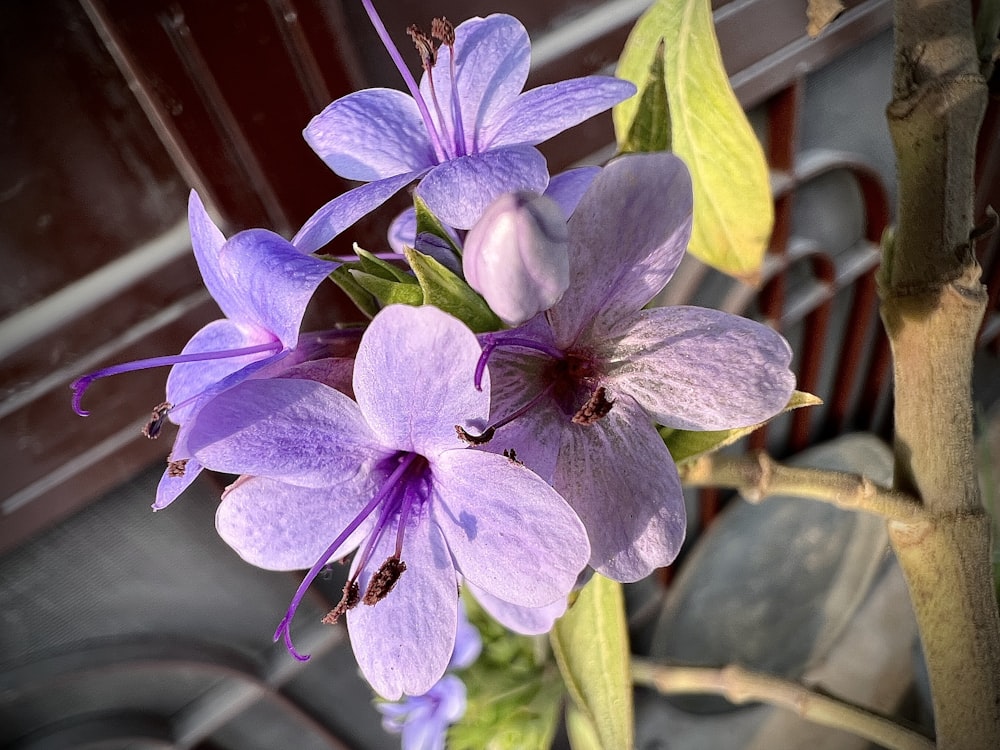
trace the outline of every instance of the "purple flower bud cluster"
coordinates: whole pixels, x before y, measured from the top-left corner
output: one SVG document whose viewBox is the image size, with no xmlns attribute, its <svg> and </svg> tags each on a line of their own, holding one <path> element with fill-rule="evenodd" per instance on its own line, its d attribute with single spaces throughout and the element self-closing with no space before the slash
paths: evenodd
<svg viewBox="0 0 1000 750">
<path fill-rule="evenodd" d="M 633 155 L 551 177 L 535 145 L 634 94 L 632 84 L 597 75 L 523 91 L 531 53 L 526 31 L 515 18 L 499 14 L 453 26 L 439 18 L 429 34 L 413 31 L 425 70 L 419 83 L 411 77 L 368 0 L 362 1 L 410 91 L 363 90 L 333 102 L 306 127 L 305 138 L 338 175 L 367 183 L 322 206 L 290 242 L 262 228 L 224 237 L 194 192 L 190 202 L 191 241 L 204 281 L 225 316 L 196 333 L 180 355 L 110 367 L 74 382 L 74 406 L 82 415 L 82 392 L 96 379 L 145 367 L 172 365 L 165 400 L 154 411 L 146 434 L 157 436 L 168 418 L 180 426 L 153 508 L 169 506 L 204 468 L 240 476 L 225 492 L 217 515 L 217 531 L 245 560 L 264 569 L 308 570 L 275 634 L 298 659 L 291 635 L 294 613 L 311 583 L 329 562 L 351 557 L 348 581 L 325 622 L 345 620 L 361 670 L 381 697 L 388 722 L 406 736 L 435 737 L 464 710 L 464 688 L 447 670 L 463 650 L 459 588 L 465 588 L 501 623 L 523 634 L 545 633 L 565 610 L 569 592 L 591 569 L 619 581 L 635 581 L 674 560 L 685 535 L 685 514 L 678 474 L 656 426 L 714 431 L 762 422 L 782 410 L 794 386 L 789 345 L 772 329 L 740 317 L 696 307 L 644 308 L 678 268 L 691 232 L 692 188 L 686 166 L 669 153 Z M 412 211 L 392 224 L 395 241 L 440 259 L 451 288 L 478 292 L 503 325 L 478 336 L 460 319 L 434 305 L 385 304 L 367 326 L 300 333 L 304 312 L 318 286 L 341 264 L 312 254 L 404 186 L 414 181 L 417 196 L 445 231 L 421 235 Z M 409 273 L 401 256 L 395 256 L 400 275 Z"/>
</svg>

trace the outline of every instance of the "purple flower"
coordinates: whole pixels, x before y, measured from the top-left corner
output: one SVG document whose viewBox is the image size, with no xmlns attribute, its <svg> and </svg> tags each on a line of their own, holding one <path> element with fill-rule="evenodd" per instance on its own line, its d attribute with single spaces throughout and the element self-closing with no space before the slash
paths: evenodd
<svg viewBox="0 0 1000 750">
<path fill-rule="evenodd" d="M 383 715 L 383 727 L 389 732 L 401 735 L 402 750 L 443 750 L 448 728 L 462 718 L 466 709 L 466 689 L 461 679 L 451 674 L 446 674 L 427 692 L 418 696 L 405 696 L 398 702 L 379 701 L 375 706 Z M 464 608 L 459 606 L 459 617 L 454 649 L 447 671 L 464 669 L 475 661 L 482 649 L 482 642 L 477 630 L 465 617 Z"/>
<path fill-rule="evenodd" d="M 245 230 L 227 240 L 210 218 L 197 194 L 192 190 L 189 201 L 189 219 L 193 251 L 206 287 L 226 317 L 207 324 L 193 336 L 180 354 L 126 363 L 89 374 L 73 382 L 73 408 L 84 417 L 89 413 L 80 407 L 84 392 L 94 380 L 116 374 L 153 367 L 173 365 L 166 384 L 166 401 L 156 408 L 145 433 L 155 438 L 165 417 L 182 426 L 171 453 L 170 463 L 159 484 L 154 509 L 165 508 L 195 479 L 203 467 L 185 447 L 186 427 L 192 424 L 199 410 L 212 396 L 250 376 L 272 375 L 324 350 L 323 337 L 308 336 L 305 346 L 299 346 L 299 327 L 307 305 L 317 287 L 336 266 L 330 262 L 305 254 L 275 233 L 262 229 Z M 297 356 L 290 356 L 298 346 Z"/>
<path fill-rule="evenodd" d="M 276 633 L 294 653 L 288 629 L 303 594 L 324 565 L 358 548 L 342 601 L 327 619 L 333 622 L 345 611 L 353 647 L 363 673 L 378 693 L 389 699 L 426 693 L 445 671 L 454 646 L 457 617 L 459 576 L 500 599 L 520 606 L 541 607 L 567 596 L 590 555 L 585 530 L 574 512 L 550 486 L 518 462 L 499 455 L 468 449 L 456 436 L 456 426 L 484 425 L 489 411 L 489 392 L 476 390 L 470 378 L 482 351 L 474 335 L 461 323 L 436 308 L 387 306 L 373 319 L 358 349 L 353 378 L 356 402 L 324 384 L 305 380 L 248 380 L 219 395 L 204 407 L 187 441 L 198 460 L 214 469 L 247 475 L 227 490 L 217 516 L 218 533 L 248 561 L 263 568 L 282 570 L 310 568 Z"/>
<path fill-rule="evenodd" d="M 608 76 L 591 76 L 545 85 L 522 93 L 530 68 L 530 42 L 526 30 L 516 18 L 501 14 L 467 20 L 455 28 L 438 18 L 430 36 L 413 32 L 425 70 L 418 87 L 368 0 L 362 1 L 404 80 L 411 95 L 392 89 L 367 89 L 336 100 L 310 122 L 304 132 L 306 140 L 334 172 L 345 178 L 370 183 L 372 209 L 411 181 L 420 180 L 417 192 L 436 216 L 450 226 L 466 230 L 473 225 L 491 201 L 504 193 L 522 189 L 542 193 L 549 179 L 546 161 L 534 146 L 634 95 L 635 85 Z M 324 209 L 320 209 L 303 230 L 321 241 Z"/>
<path fill-rule="evenodd" d="M 568 237 L 565 216 L 555 201 L 527 190 L 503 194 L 487 207 L 486 211 L 469 232 L 464 243 L 462 260 L 465 279 L 471 287 L 482 295 L 491 308 L 505 324 L 513 326 L 521 324 L 555 304 L 569 285 Z"/>
<path fill-rule="evenodd" d="M 480 436 L 468 436 L 475 443 L 489 442 L 489 450 L 511 452 L 546 479 L 573 506 L 587 527 L 592 549 L 591 566 L 605 576 L 632 582 L 673 560 L 684 538 L 685 516 L 681 489 L 675 466 L 653 424 L 696 430 L 716 430 L 754 424 L 775 415 L 786 404 L 794 385 L 788 344 L 775 331 L 747 319 L 713 310 L 690 307 L 641 309 L 671 277 L 684 254 L 691 228 L 692 188 L 685 165 L 670 153 L 626 156 L 611 162 L 594 181 L 570 220 L 570 286 L 558 304 L 517 329 L 484 335 L 480 370 L 489 359 L 492 381 L 491 423 Z"/>
</svg>

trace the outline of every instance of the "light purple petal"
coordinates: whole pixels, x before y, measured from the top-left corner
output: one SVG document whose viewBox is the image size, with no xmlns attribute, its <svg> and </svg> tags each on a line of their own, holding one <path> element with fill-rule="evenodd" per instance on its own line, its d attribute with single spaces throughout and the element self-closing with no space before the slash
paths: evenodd
<svg viewBox="0 0 1000 750">
<path fill-rule="evenodd" d="M 538 150 L 530 146 L 512 146 L 451 160 L 431 170 L 418 185 L 416 192 L 442 222 L 459 229 L 467 229 L 474 225 L 490 203 L 504 193 L 525 189 L 541 194 L 547 186 L 548 176 L 546 161 Z"/>
<path fill-rule="evenodd" d="M 669 153 L 627 155 L 611 161 L 595 179 L 570 220 L 570 286 L 559 303 L 548 312 L 558 343 L 565 345 L 573 342 L 584 328 L 593 323 L 595 337 L 608 330 L 622 317 L 635 313 L 657 293 L 671 277 L 686 250 L 691 229 L 692 191 L 689 173 L 681 160 Z"/>
<path fill-rule="evenodd" d="M 503 456 L 468 449 L 445 452 L 431 462 L 433 503 L 432 517 L 442 530 L 458 570 L 466 580 L 506 601 L 523 606 L 537 607 L 549 604 L 569 593 L 590 557 L 586 531 L 574 512 L 551 487 L 526 467 Z"/>
<path fill-rule="evenodd" d="M 489 148 L 521 144 L 536 145 L 608 109 L 636 93 L 636 86 L 630 82 L 606 76 L 588 76 L 541 86 L 521 94 L 512 104 L 485 124 L 483 138 Z"/>
<path fill-rule="evenodd" d="M 437 163 L 426 128 L 413 98 L 400 91 L 384 88 L 373 88 L 355 92 L 336 100 L 311 120 L 303 133 L 306 141 L 335 173 L 347 179 L 370 182 L 427 168 Z"/>
<path fill-rule="evenodd" d="M 455 425 L 471 426 L 471 420 L 485 425 L 489 407 L 489 385 L 484 385 L 482 392 L 475 389 L 473 376 L 481 351 L 475 335 L 460 321 L 432 306 L 416 307 L 393 305 L 384 309 L 372 320 L 359 348 L 354 369 L 354 389 L 360 409 L 373 432 L 386 448 L 418 452 L 430 458 L 442 451 L 463 446 L 455 431 Z"/>
<path fill-rule="evenodd" d="M 497 621 L 512 631 L 525 635 L 540 635 L 550 631 L 556 619 L 563 615 L 567 607 L 567 599 L 563 597 L 548 605 L 534 608 L 515 605 L 498 598 L 468 582 L 466 582 L 479 604 Z"/>
<path fill-rule="evenodd" d="M 642 311 L 628 322 L 609 349 L 608 383 L 613 390 L 629 393 L 656 421 L 669 427 L 697 430 L 720 430 L 756 424 L 773 416 L 785 406 L 795 385 L 795 377 L 789 369 L 791 351 L 786 341 L 775 331 L 757 322 L 713 309 L 676 306 Z"/>
<path fill-rule="evenodd" d="M 166 386 L 166 400 L 178 407 L 169 414 L 172 422 L 183 424 L 194 416 L 193 405 L 183 407 L 179 404 L 202 393 L 225 378 L 252 363 L 270 357 L 271 353 L 263 352 L 251 355 L 178 364 L 171 367 Z M 220 319 L 207 324 L 192 337 L 181 352 L 187 354 L 233 350 L 273 341 L 274 337 L 265 331 L 238 325 L 230 320 Z"/>
<path fill-rule="evenodd" d="M 404 247 L 414 247 L 417 227 L 415 208 L 407 208 L 396 217 L 391 223 L 387 233 L 388 242 L 393 251 L 402 254 Z"/>
<path fill-rule="evenodd" d="M 476 141 L 478 130 L 514 101 L 523 88 L 530 66 L 530 40 L 521 22 L 509 15 L 495 14 L 484 18 L 469 19 L 456 27 L 455 56 L 458 92 L 465 136 L 465 153 L 476 153 L 484 150 Z M 441 47 L 434 70 L 434 87 L 444 115 L 443 133 L 450 144 L 455 142 L 451 105 L 453 88 L 450 73 L 451 53 L 447 47 Z M 420 81 L 420 90 L 428 104 L 433 119 L 438 126 L 442 126 L 434 105 L 426 73 Z"/>
<path fill-rule="evenodd" d="M 633 582 L 672 562 L 680 549 L 685 533 L 685 512 L 682 492 L 676 468 L 661 438 L 641 408 L 627 396 L 618 396 L 607 416 L 589 425 L 569 425 L 563 429 L 563 444 L 553 484 L 578 513 L 587 529 L 592 549 L 590 565 L 602 575 L 623 582 Z"/>
<path fill-rule="evenodd" d="M 456 632 L 458 603 L 456 574 L 441 531 L 424 517 L 409 525 L 406 531 L 401 558 L 407 566 L 395 586 L 384 599 L 372 606 L 361 603 L 346 613 L 352 646 L 363 674 L 378 694 L 390 700 L 398 700 L 402 694 L 420 695 L 428 691 L 444 674 L 452 653 Z M 373 572 L 393 553 L 395 534 L 384 534 L 373 553 L 372 560 L 357 579 L 362 596 Z"/>
<path fill-rule="evenodd" d="M 187 439 L 188 450 L 205 466 L 228 473 L 267 476 L 305 487 L 327 487 L 351 481 L 371 470 L 373 463 L 386 456 L 386 452 L 378 448 L 355 403 L 335 389 L 313 381 L 298 379 L 262 379 L 244 381 L 212 399 L 201 409 Z"/>
<path fill-rule="evenodd" d="M 166 508 L 188 487 L 192 484 L 201 472 L 203 467 L 194 458 L 187 460 L 183 474 L 179 476 L 172 475 L 170 466 L 165 470 L 158 485 L 155 500 L 152 506 L 153 510 L 157 511 Z M 170 461 L 174 460 L 172 453 Z"/>
<path fill-rule="evenodd" d="M 358 487 L 314 488 L 301 487 L 262 477 L 242 477 L 224 493 L 216 515 L 216 527 L 221 538 L 251 565 L 270 570 L 301 570 L 311 568 L 328 547 L 359 513 L 369 498 L 362 493 L 346 491 Z M 338 560 L 355 548 L 370 531 L 374 521 L 369 518 L 351 535 L 329 559 Z"/>
<path fill-rule="evenodd" d="M 303 253 L 285 239 L 270 231 L 261 229 L 250 229 L 234 235 L 222 249 L 220 256 L 221 270 L 233 289 L 239 292 L 244 301 L 246 320 L 273 334 L 287 348 L 293 348 L 298 340 L 300 324 L 305 310 L 317 287 L 336 268 L 336 264 Z"/>
<path fill-rule="evenodd" d="M 219 265 L 219 254 L 226 240 L 223 234 L 214 223 L 208 214 L 198 194 L 193 189 L 189 195 L 188 215 L 193 252 L 206 287 L 227 318 L 238 319 L 244 307 L 237 290 L 232 289 L 227 279 L 223 277 Z"/>
<path fill-rule="evenodd" d="M 302 253 L 312 253 L 323 247 L 338 235 L 361 218 L 379 206 L 408 184 L 422 175 L 424 170 L 418 170 L 366 184 L 342 194 L 325 204 L 312 215 L 294 237 L 291 243 Z"/>
<path fill-rule="evenodd" d="M 587 166 L 567 170 L 551 177 L 548 185 L 545 190 L 544 195 L 555 201 L 567 217 L 571 217 L 584 194 L 601 170 L 598 166 Z"/>
</svg>

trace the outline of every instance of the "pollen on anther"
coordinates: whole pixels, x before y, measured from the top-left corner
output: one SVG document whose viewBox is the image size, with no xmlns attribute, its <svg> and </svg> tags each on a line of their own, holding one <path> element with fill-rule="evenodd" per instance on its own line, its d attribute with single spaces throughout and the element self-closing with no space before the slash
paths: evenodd
<svg viewBox="0 0 1000 750">
<path fill-rule="evenodd" d="M 437 57 L 437 43 L 415 24 L 407 27 L 407 32 L 414 44 L 421 58 L 422 65 L 424 69 L 429 71 L 436 63 Z"/>
<path fill-rule="evenodd" d="M 391 556 L 384 562 L 371 578 L 365 592 L 363 600 L 366 605 L 372 606 L 386 597 L 394 587 L 402 574 L 406 569 L 406 564 L 396 556 Z"/>
<path fill-rule="evenodd" d="M 431 36 L 439 41 L 443 44 L 449 47 L 453 47 L 455 40 L 455 30 L 453 24 L 444 17 L 432 19 L 431 30 Z"/>
<path fill-rule="evenodd" d="M 184 476 L 189 459 L 181 459 L 174 461 L 168 461 L 168 471 L 167 469 L 168 476 L 175 478 L 179 478 Z"/>
<path fill-rule="evenodd" d="M 342 597 L 334 609 L 333 609 L 322 619 L 322 623 L 330 625 L 336 624 L 340 617 L 359 603 L 360 599 L 359 587 L 356 581 L 347 581 L 344 587 Z"/>
<path fill-rule="evenodd" d="M 171 402 L 164 402 L 154 407 L 150 418 L 142 429 L 142 434 L 149 439 L 156 439 L 160 433 L 164 422 L 172 406 Z"/>
<path fill-rule="evenodd" d="M 606 391 L 604 387 L 599 387 L 584 406 L 579 409 L 572 419 L 573 424 L 588 425 L 597 421 L 607 415 L 610 411 L 614 402 L 607 399 L 606 395 Z"/>
<path fill-rule="evenodd" d="M 493 437 L 495 433 L 495 429 L 491 426 L 485 430 L 479 435 L 473 435 L 459 425 L 455 425 L 455 429 L 458 436 L 462 441 L 472 445 L 481 445 L 489 442 Z"/>
</svg>

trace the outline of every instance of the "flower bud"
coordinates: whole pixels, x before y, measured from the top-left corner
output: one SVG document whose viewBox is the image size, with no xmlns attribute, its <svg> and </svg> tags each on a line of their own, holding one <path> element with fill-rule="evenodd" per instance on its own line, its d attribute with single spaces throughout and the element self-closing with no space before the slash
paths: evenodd
<svg viewBox="0 0 1000 750">
<path fill-rule="evenodd" d="M 553 200 L 532 192 L 521 191 L 506 194 L 491 203 L 477 223 L 469 230 L 463 250 L 463 271 L 468 284 L 483 296 L 492 309 L 506 324 L 514 326 L 553 306 L 562 296 L 569 284 L 568 233 L 565 215 Z"/>
</svg>

